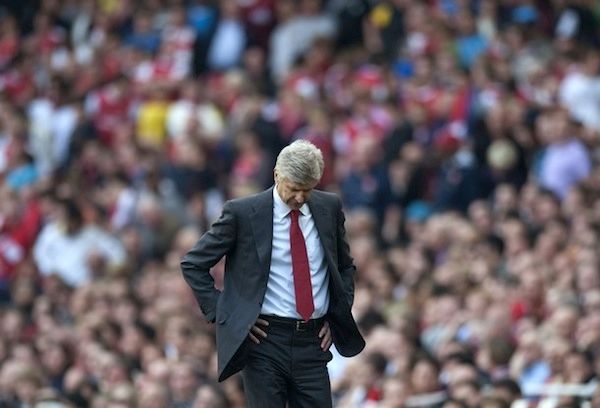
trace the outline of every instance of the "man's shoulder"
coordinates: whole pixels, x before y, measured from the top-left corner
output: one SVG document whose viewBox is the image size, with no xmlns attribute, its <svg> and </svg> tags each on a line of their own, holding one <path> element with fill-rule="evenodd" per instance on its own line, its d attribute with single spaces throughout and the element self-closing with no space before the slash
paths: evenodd
<svg viewBox="0 0 600 408">
<path fill-rule="evenodd" d="M 227 201 L 226 205 L 227 205 L 233 208 L 245 208 L 268 201 L 270 198 L 272 201 L 272 188 L 256 193 L 247 196 L 235 198 Z"/>
<path fill-rule="evenodd" d="M 320 190 L 313 190 L 312 194 L 314 198 L 326 204 L 332 205 L 336 205 L 340 201 L 339 197 L 336 193 Z"/>
</svg>

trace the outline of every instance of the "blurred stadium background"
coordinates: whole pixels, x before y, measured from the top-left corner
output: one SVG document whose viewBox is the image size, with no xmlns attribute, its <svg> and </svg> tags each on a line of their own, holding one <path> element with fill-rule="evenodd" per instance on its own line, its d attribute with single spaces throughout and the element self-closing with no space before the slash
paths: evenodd
<svg viewBox="0 0 600 408">
<path fill-rule="evenodd" d="M 350 361 L 337 355 L 329 365 L 336 407 L 397 408 L 600 407 L 598 376 L 600 368 L 600 2 L 592 0 L 143 0 L 2 0 L 0 8 L 0 407 L 189 408 L 244 407 L 243 388 L 238 377 L 216 384 L 214 328 L 203 319 L 179 271 L 179 260 L 218 215 L 224 201 L 270 187 L 274 160 L 280 149 L 294 139 L 309 139 L 323 150 L 327 167 L 320 188 L 340 193 L 346 210 L 348 234 L 358 270 L 354 312 L 368 343 L 366 351 Z M 223 274 L 221 264 L 213 270 L 218 285 Z"/>
</svg>

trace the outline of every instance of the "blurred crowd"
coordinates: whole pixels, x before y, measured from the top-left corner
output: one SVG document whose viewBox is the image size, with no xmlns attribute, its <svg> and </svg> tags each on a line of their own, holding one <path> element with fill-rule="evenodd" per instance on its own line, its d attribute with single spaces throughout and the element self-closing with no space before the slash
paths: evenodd
<svg viewBox="0 0 600 408">
<path fill-rule="evenodd" d="M 309 139 L 323 151 L 327 167 L 319 188 L 340 193 L 345 206 L 347 232 L 357 268 L 354 313 L 367 340 L 366 352 L 350 360 L 336 355 L 329 367 L 336 407 L 401 408 L 600 407 L 600 250 L 600 3 L 593 0 L 23 0 L 3 0 L 0 11 L 0 407 L 187 408 L 242 408 L 245 400 L 239 376 L 217 384 L 213 326 L 204 320 L 179 270 L 180 258 L 219 215 L 223 201 L 271 187 L 274 160 L 280 149 L 294 139 Z M 222 283 L 222 264 L 213 269 L 217 287 Z"/>
</svg>

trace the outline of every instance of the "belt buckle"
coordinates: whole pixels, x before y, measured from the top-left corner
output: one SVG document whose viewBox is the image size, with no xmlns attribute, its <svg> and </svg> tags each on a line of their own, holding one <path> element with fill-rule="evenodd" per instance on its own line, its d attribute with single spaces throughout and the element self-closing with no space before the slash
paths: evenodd
<svg viewBox="0 0 600 408">
<path fill-rule="evenodd" d="M 300 320 L 298 320 L 295 325 L 296 327 L 296 331 L 301 332 L 303 332 L 307 330 L 307 323 L 309 322 L 304 322 Z"/>
</svg>

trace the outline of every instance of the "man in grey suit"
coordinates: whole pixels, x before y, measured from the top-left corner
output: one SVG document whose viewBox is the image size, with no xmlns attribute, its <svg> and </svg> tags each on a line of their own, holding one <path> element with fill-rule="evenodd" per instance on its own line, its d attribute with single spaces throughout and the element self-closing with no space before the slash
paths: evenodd
<svg viewBox="0 0 600 408">
<path fill-rule="evenodd" d="M 351 314 L 354 292 L 354 266 L 345 236 L 344 217 L 340 200 L 335 194 L 314 190 L 322 175 L 324 165 L 321 151 L 308 141 L 296 141 L 283 149 L 278 156 L 274 171 L 275 186 L 258 194 L 226 202 L 220 217 L 185 256 L 181 263 L 183 274 L 193 291 L 202 311 L 208 320 L 216 323 L 219 382 L 241 370 L 246 396 L 250 407 L 328 407 L 332 405 L 329 379 L 326 366 L 332 357 L 329 348 L 333 342 L 341 355 L 349 357 L 358 354 L 366 345 Z M 226 259 L 223 291 L 217 290 L 209 271 L 224 255 Z"/>
</svg>

